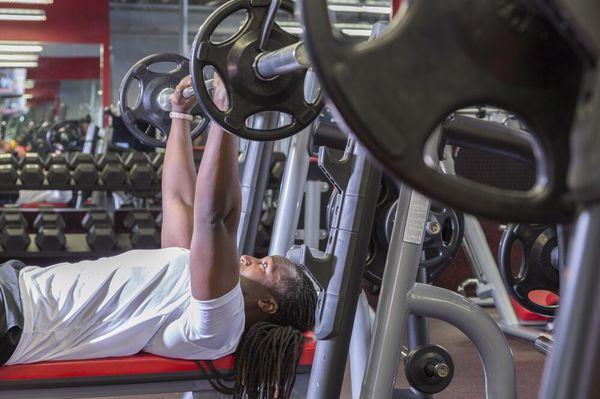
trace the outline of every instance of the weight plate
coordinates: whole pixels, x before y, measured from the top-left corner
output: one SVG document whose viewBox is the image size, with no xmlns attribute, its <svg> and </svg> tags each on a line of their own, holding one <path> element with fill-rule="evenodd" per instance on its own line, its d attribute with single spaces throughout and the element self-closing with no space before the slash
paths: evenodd
<svg viewBox="0 0 600 399">
<path fill-rule="evenodd" d="M 72 120 L 61 121 L 50 126 L 46 132 L 45 138 L 47 146 L 56 152 L 71 152 L 82 148 L 85 132 L 80 131 L 80 121 Z"/>
<path fill-rule="evenodd" d="M 121 83 L 119 105 L 123 121 L 131 133 L 144 144 L 155 147 L 166 147 L 167 138 L 171 128 L 170 109 L 170 95 L 182 79 L 189 75 L 189 62 L 187 58 L 176 54 L 155 54 L 141 60 L 128 71 Z M 193 140 L 200 136 L 208 126 L 210 119 L 205 117 L 198 105 L 191 112 L 195 119 L 192 123 L 191 135 Z M 130 89 L 137 80 L 140 87 L 140 95 L 136 102 L 132 104 L 128 94 Z M 168 72 L 156 72 L 150 67 L 166 63 L 171 63 L 177 66 Z"/>
<path fill-rule="evenodd" d="M 528 222 L 565 220 L 572 216 L 572 207 L 567 198 L 568 190 L 566 179 L 569 163 L 569 138 L 584 71 L 581 60 L 567 42 L 534 7 L 518 10 L 527 13 L 535 12 L 535 27 L 525 32 L 510 25 L 516 17 L 502 13 L 507 1 L 481 0 L 416 1 L 410 3 L 405 17 L 392 22 L 381 38 L 359 45 L 341 40 L 342 35 L 333 32 L 326 1 L 300 0 L 305 42 L 321 85 L 334 106 L 335 113 L 347 133 L 353 133 L 380 163 L 396 178 L 410 185 L 423 194 L 459 209 L 497 219 Z M 450 112 L 468 105 L 495 105 L 521 116 L 534 132 L 537 147 L 538 185 L 529 191 L 500 190 L 442 174 L 426 165 L 423 155 L 425 145 L 431 134 Z M 526 57 L 513 57 L 505 52 L 508 47 L 513 54 L 526 54 Z"/>
<path fill-rule="evenodd" d="M 530 294 L 534 291 L 547 291 L 559 296 L 560 281 L 558 267 L 558 240 L 555 226 L 544 224 L 533 225 L 521 224 L 512 224 L 507 227 L 501 238 L 498 259 L 498 263 L 504 285 L 512 298 L 525 308 L 533 312 L 550 317 L 554 317 L 559 305 L 546 305 L 538 303 L 530 298 Z M 514 272 L 512 257 L 514 248 L 517 243 L 521 243 L 521 263 L 516 276 Z"/>
<path fill-rule="evenodd" d="M 259 141 L 269 141 L 282 139 L 298 133 L 309 125 L 318 117 L 323 106 L 323 101 L 320 92 L 314 103 L 309 103 L 305 98 L 305 78 L 308 70 L 295 71 L 267 80 L 261 79 L 254 72 L 254 64 L 259 53 L 258 47 L 260 35 L 269 9 L 269 2 L 262 3 L 249 0 L 232 0 L 221 6 L 208 17 L 200 28 L 192 45 L 191 70 L 193 85 L 204 113 L 227 131 L 244 138 Z M 205 68 L 210 66 L 215 69 L 222 79 L 229 96 L 229 109 L 221 111 L 214 104 L 205 84 Z M 291 124 L 274 129 L 266 130 L 253 129 L 247 125 L 248 117 L 269 111 L 276 111 L 286 113 L 292 116 Z M 240 10 L 246 10 L 248 17 L 246 23 L 235 35 L 221 43 L 211 42 L 211 36 L 225 19 Z M 298 37 L 287 32 L 275 23 L 265 47 L 266 51 L 278 50 L 288 45 L 298 42 Z M 281 5 L 281 10 L 293 14 L 293 1 L 284 0 Z"/>
<path fill-rule="evenodd" d="M 405 373 L 407 380 L 412 387 L 421 392 L 428 394 L 435 394 L 441 392 L 449 386 L 453 378 L 454 370 L 453 360 L 447 351 L 442 346 L 427 344 L 419 347 L 409 353 L 405 360 Z"/>
</svg>

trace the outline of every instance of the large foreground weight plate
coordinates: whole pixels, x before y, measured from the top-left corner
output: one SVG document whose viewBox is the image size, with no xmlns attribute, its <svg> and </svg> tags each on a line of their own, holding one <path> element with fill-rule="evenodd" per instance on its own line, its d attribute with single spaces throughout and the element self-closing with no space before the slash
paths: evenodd
<svg viewBox="0 0 600 399">
<path fill-rule="evenodd" d="M 538 303 L 531 299 L 530 294 L 534 291 L 547 291 L 559 295 L 559 277 L 558 264 L 559 260 L 558 245 L 558 240 L 555 226 L 544 224 L 531 225 L 525 224 L 513 224 L 506 227 L 500 242 L 499 256 L 499 266 L 503 282 L 511 297 L 524 307 L 533 312 L 551 317 L 555 315 L 558 305 L 547 305 Z M 518 242 L 521 246 L 521 264 L 515 276 L 512 259 L 513 250 Z"/>
<path fill-rule="evenodd" d="M 465 211 L 498 219 L 517 221 L 552 221 L 568 219 L 572 210 L 567 198 L 566 176 L 569 163 L 569 137 L 584 69 L 576 53 L 531 2 L 512 0 L 426 0 L 411 2 L 404 18 L 393 21 L 381 38 L 368 43 L 355 44 L 345 43 L 333 32 L 326 1 L 301 0 L 301 7 L 305 42 L 322 87 L 333 104 L 336 115 L 347 132 L 352 132 L 381 164 L 397 178 L 428 196 Z M 511 191 L 498 189 L 444 175 L 426 165 L 423 154 L 426 141 L 439 123 L 452 111 L 478 103 L 501 107 L 521 116 L 533 132 L 540 150 L 536 152 L 538 167 L 538 184 L 529 191 Z"/>
<path fill-rule="evenodd" d="M 145 144 L 155 147 L 165 147 L 168 135 L 171 127 L 170 110 L 170 96 L 176 87 L 183 78 L 189 75 L 189 62 L 187 58 L 176 54 L 156 54 L 142 59 L 129 70 L 121 83 L 119 104 L 123 121 L 134 136 Z M 197 105 L 191 113 L 194 117 L 191 134 L 193 140 L 202 134 L 210 122 L 205 116 Z M 140 87 L 140 95 L 138 101 L 132 104 L 128 94 L 132 85 L 136 84 L 136 80 Z M 176 65 L 174 69 L 167 72 L 156 72 L 151 67 L 170 62 Z"/>
<path fill-rule="evenodd" d="M 207 18 L 197 34 L 192 47 L 191 68 L 192 81 L 201 107 L 206 114 L 228 132 L 250 140 L 267 141 L 282 139 L 297 133 L 309 125 L 319 115 L 324 103 L 319 92 L 315 103 L 309 103 L 305 98 L 305 77 L 308 70 L 301 70 L 281 75 L 269 80 L 260 79 L 254 71 L 253 65 L 260 52 L 258 48 L 260 36 L 268 11 L 269 2 L 255 6 L 253 0 L 232 0 L 220 7 Z M 204 68 L 212 66 L 221 77 L 229 95 L 229 108 L 222 111 L 215 106 L 205 84 Z M 292 118 L 291 124 L 274 129 L 266 130 L 254 129 L 246 125 L 248 118 L 267 111 L 287 112 Z M 240 10 L 245 10 L 248 17 L 243 27 L 232 37 L 221 43 L 211 42 L 211 36 L 225 19 Z M 297 42 L 299 38 L 288 33 L 275 23 L 265 47 L 265 51 L 273 51 Z M 283 0 L 281 10 L 289 13 L 293 13 L 293 1 Z"/>
</svg>

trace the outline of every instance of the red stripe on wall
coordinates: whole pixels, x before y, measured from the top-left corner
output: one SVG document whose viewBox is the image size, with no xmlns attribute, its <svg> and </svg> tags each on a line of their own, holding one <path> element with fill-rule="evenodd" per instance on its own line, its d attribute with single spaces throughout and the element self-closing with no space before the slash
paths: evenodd
<svg viewBox="0 0 600 399">
<path fill-rule="evenodd" d="M 71 80 L 94 79 L 100 79 L 100 58 L 94 57 L 66 58 L 47 58 L 41 57 L 38 62 L 38 67 L 34 68 L 28 69 L 27 78 L 35 80 Z"/>
<path fill-rule="evenodd" d="M 102 71 L 104 98 L 104 105 L 108 105 L 110 101 L 110 78 L 109 47 L 110 43 L 109 28 L 109 0 L 55 0 L 52 5 L 38 6 L 30 6 L 29 8 L 45 9 L 47 20 L 42 22 L 10 21 L 3 21 L 0 25 L 0 40 L 7 40 L 51 42 L 60 43 L 97 43 L 103 46 L 104 52 Z M 22 8 L 28 6 L 20 4 L 16 4 L 11 6 Z M 2 7 L 11 7 L 7 4 Z"/>
</svg>

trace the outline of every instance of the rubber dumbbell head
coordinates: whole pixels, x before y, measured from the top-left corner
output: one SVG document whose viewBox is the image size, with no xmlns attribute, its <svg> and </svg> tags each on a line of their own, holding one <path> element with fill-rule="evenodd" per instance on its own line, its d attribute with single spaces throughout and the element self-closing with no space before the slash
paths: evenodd
<svg viewBox="0 0 600 399">
<path fill-rule="evenodd" d="M 47 169 L 47 173 L 46 177 L 50 185 L 66 185 L 70 182 L 71 178 L 71 171 L 64 154 L 55 153 L 50 155 L 46 161 Z"/>
<path fill-rule="evenodd" d="M 98 167 L 101 170 L 100 177 L 105 184 L 109 186 L 116 186 L 125 184 L 127 179 L 127 175 L 123 166 L 121 158 L 116 153 L 105 153 L 100 156 L 97 161 Z"/>
<path fill-rule="evenodd" d="M 31 240 L 27 231 L 28 224 L 22 213 L 18 212 L 5 212 L 0 215 L 0 227 L 2 230 L 0 234 L 0 244 L 5 251 L 25 251 L 30 244 Z"/>
<path fill-rule="evenodd" d="M 94 158 L 93 158 L 92 154 L 84 153 L 77 153 L 70 159 L 71 166 L 73 170 L 73 177 L 76 183 L 80 185 L 88 186 L 96 184 L 98 177 L 98 173 Z"/>
<path fill-rule="evenodd" d="M 156 223 L 151 213 L 147 211 L 131 211 L 126 217 L 124 221 L 124 227 L 131 229 L 130 238 L 131 244 L 134 248 L 145 249 L 149 249 L 158 248 L 160 245 L 160 233 L 156 227 Z"/>
<path fill-rule="evenodd" d="M 118 240 L 113 228 L 112 220 L 106 211 L 89 211 L 84 217 L 81 223 L 82 227 L 88 230 L 86 236 L 86 240 L 90 248 L 95 251 L 112 250 L 117 247 Z"/>
<path fill-rule="evenodd" d="M 17 179 L 18 175 L 17 171 L 14 165 L 10 164 L 0 164 L 0 185 L 11 185 L 15 183 Z"/>
<path fill-rule="evenodd" d="M 19 176 L 21 180 L 24 185 L 39 185 L 43 183 L 44 177 L 43 171 L 41 165 L 32 163 L 25 163 L 21 168 Z"/>
<path fill-rule="evenodd" d="M 34 221 L 34 228 L 38 230 L 38 231 L 35 237 L 35 242 L 39 249 L 43 251 L 58 251 L 64 248 L 66 244 L 66 238 L 63 230 L 65 226 L 64 220 L 57 212 L 40 212 Z"/>
</svg>

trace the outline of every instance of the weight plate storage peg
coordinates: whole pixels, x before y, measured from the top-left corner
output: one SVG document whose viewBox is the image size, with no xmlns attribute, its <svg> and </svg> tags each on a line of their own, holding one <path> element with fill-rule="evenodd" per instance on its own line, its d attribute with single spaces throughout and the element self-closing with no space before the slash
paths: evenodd
<svg viewBox="0 0 600 399">
<path fill-rule="evenodd" d="M 323 101 L 320 92 L 314 102 L 308 102 L 305 97 L 305 78 L 307 74 L 307 67 L 299 67 L 268 79 L 261 77 L 256 66 L 261 58 L 299 42 L 298 37 L 287 32 L 276 23 L 273 24 L 262 53 L 258 46 L 265 23 L 269 17 L 269 2 L 259 2 L 251 0 L 232 0 L 221 6 L 208 17 L 200 28 L 193 43 L 190 69 L 195 92 L 204 113 L 228 132 L 250 140 L 263 141 L 279 140 L 294 135 L 308 126 L 318 117 L 323 106 Z M 206 67 L 212 67 L 219 74 L 228 93 L 229 105 L 228 110 L 220 110 L 214 103 L 205 83 L 205 71 Z M 248 126 L 248 117 L 269 111 L 285 112 L 293 118 L 290 124 L 270 130 L 254 129 Z M 242 10 L 246 11 L 248 16 L 245 24 L 235 35 L 221 43 L 211 42 L 211 37 L 220 25 L 231 15 Z M 281 4 L 281 10 L 288 13 L 293 13 L 293 1 L 285 0 Z M 299 43 L 301 51 L 304 45 Z"/>
<path fill-rule="evenodd" d="M 130 132 L 144 144 L 155 147 L 166 147 L 166 142 L 171 126 L 171 120 L 169 116 L 171 109 L 170 97 L 174 92 L 176 87 L 183 78 L 189 75 L 189 60 L 183 56 L 168 53 L 152 55 L 141 60 L 128 71 L 121 83 L 119 105 L 123 120 Z M 191 134 L 193 140 L 200 136 L 207 128 L 210 120 L 203 115 L 198 105 L 190 112 L 194 117 Z M 157 72 L 152 68 L 162 63 L 171 63 L 176 66 L 168 72 Z M 140 87 L 140 93 L 137 101 L 130 98 L 130 90 L 137 81 Z"/>
</svg>

